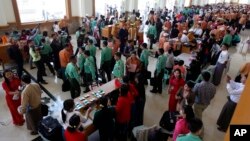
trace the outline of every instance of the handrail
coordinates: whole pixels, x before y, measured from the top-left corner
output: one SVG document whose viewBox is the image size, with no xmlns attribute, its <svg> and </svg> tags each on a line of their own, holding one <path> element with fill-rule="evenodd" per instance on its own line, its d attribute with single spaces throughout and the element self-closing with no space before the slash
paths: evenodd
<svg viewBox="0 0 250 141">
<path fill-rule="evenodd" d="M 250 125 L 250 114 L 249 110 L 250 96 L 250 78 L 249 76 L 246 82 L 245 87 L 238 103 L 233 116 L 231 120 L 230 125 L 233 125 L 235 124 L 240 125 Z M 225 135 L 224 140 L 225 141 L 230 141 L 230 126 L 229 127 Z"/>
</svg>

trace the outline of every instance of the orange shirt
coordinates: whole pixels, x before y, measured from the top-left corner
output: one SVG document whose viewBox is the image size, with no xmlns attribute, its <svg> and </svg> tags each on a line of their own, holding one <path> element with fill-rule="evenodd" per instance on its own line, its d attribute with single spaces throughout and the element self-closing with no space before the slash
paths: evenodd
<svg viewBox="0 0 250 141">
<path fill-rule="evenodd" d="M 165 41 L 166 43 L 166 39 L 163 35 L 163 37 L 160 37 L 159 42 L 159 48 L 163 48 Z"/>
<path fill-rule="evenodd" d="M 71 54 L 70 52 L 65 49 L 64 49 L 60 51 L 59 54 L 60 63 L 61 67 L 66 67 L 69 62 L 69 61 Z"/>
<path fill-rule="evenodd" d="M 5 35 L 3 35 L 2 38 L 2 43 L 4 44 L 8 43 L 8 37 Z"/>
</svg>

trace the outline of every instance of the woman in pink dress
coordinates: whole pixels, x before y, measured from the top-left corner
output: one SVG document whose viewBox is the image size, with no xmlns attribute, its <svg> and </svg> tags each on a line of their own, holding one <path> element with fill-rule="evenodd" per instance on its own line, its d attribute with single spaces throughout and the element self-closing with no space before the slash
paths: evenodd
<svg viewBox="0 0 250 141">
<path fill-rule="evenodd" d="M 188 105 L 184 105 L 181 107 L 180 114 L 180 118 L 176 123 L 175 128 L 173 134 L 173 141 L 176 141 L 176 138 L 179 136 L 177 135 L 186 134 L 190 132 L 188 126 L 189 121 L 195 117 L 194 114 L 192 107 Z"/>
<path fill-rule="evenodd" d="M 185 83 L 184 79 L 182 77 L 180 69 L 175 69 L 173 74 L 170 78 L 169 83 L 168 91 L 170 95 L 169 102 L 169 111 L 172 112 L 176 111 L 176 108 L 178 100 L 176 97 L 177 93 L 182 89 Z"/>
<path fill-rule="evenodd" d="M 11 113 L 12 118 L 13 120 L 13 124 L 18 126 L 22 126 L 24 124 L 24 120 L 23 116 L 18 113 L 17 109 L 21 104 L 21 98 L 20 91 L 18 89 L 21 83 L 21 80 L 17 77 L 15 76 L 11 70 L 5 70 L 3 74 L 4 80 L 2 84 L 2 86 L 6 93 L 6 97 L 5 95 L 7 105 Z"/>
</svg>

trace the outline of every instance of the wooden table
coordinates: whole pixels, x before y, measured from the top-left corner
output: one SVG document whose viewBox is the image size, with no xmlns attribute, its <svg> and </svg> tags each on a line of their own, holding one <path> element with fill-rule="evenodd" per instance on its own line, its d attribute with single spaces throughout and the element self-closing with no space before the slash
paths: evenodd
<svg viewBox="0 0 250 141">
<path fill-rule="evenodd" d="M 74 99 L 76 105 L 80 103 L 81 104 L 83 104 L 84 106 L 80 108 L 79 109 L 80 112 L 83 113 L 84 113 L 87 108 L 91 106 L 91 107 L 95 107 L 96 106 L 96 102 L 101 98 L 98 98 L 96 97 L 92 94 L 100 90 L 102 90 L 106 93 L 101 96 L 106 96 L 112 92 L 118 89 L 120 87 L 116 87 L 115 82 L 118 80 L 114 79 L 105 84 L 98 87 L 95 87 L 94 89 L 87 93 L 82 96 L 78 97 Z M 88 135 L 92 134 L 96 130 L 93 124 L 93 121 L 89 119 L 86 123 L 84 123 L 85 130 L 85 134 Z M 86 100 L 90 101 L 92 99 L 96 99 L 92 101 L 88 103 L 90 104 L 85 105 L 84 105 L 84 101 L 84 100 L 81 99 L 84 98 Z M 94 112 L 93 110 L 92 112 Z"/>
</svg>

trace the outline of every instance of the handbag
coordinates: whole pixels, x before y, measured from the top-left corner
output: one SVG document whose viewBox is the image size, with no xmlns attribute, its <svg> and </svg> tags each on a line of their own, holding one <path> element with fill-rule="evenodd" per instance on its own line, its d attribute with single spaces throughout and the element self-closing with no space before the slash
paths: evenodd
<svg viewBox="0 0 250 141">
<path fill-rule="evenodd" d="M 165 111 L 162 117 L 161 118 L 159 125 L 164 129 L 171 132 L 172 131 L 174 130 L 175 126 L 177 120 L 176 115 L 178 115 L 178 112 L 173 112 Z"/>
<path fill-rule="evenodd" d="M 48 109 L 50 108 L 45 104 L 43 103 L 42 102 L 41 107 L 42 116 L 47 116 L 49 111 Z"/>
</svg>

